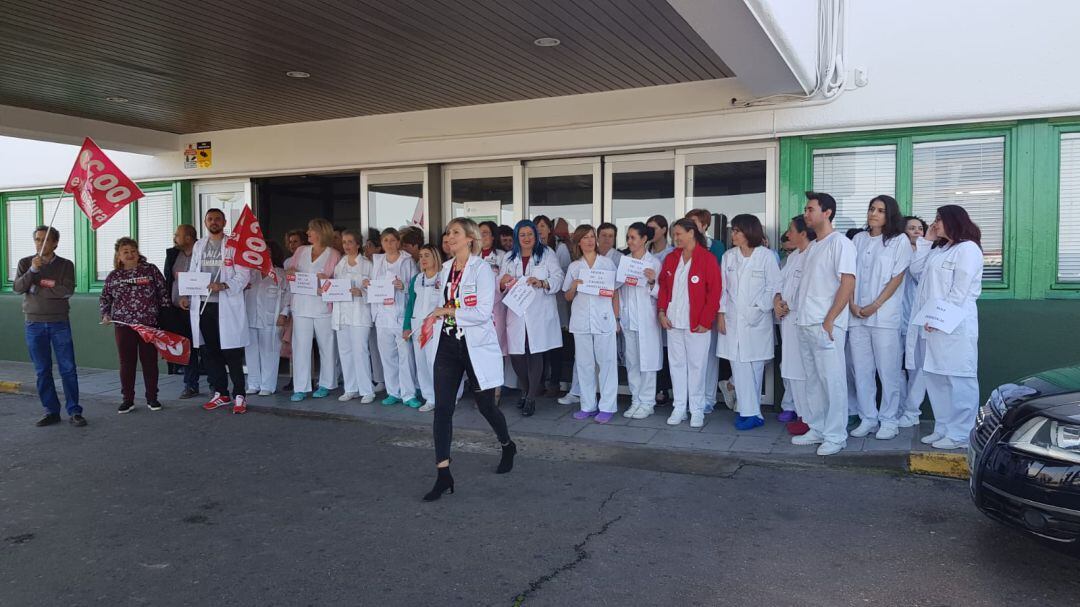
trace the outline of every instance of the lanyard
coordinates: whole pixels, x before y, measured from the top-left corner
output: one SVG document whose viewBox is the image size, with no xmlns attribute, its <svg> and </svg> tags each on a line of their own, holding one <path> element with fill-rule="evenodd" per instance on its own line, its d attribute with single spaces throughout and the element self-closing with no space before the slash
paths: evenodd
<svg viewBox="0 0 1080 607">
<path fill-rule="evenodd" d="M 464 268 L 455 275 L 453 268 L 451 268 L 449 279 L 447 285 L 448 299 L 456 305 L 456 296 L 459 285 L 463 277 L 464 272 Z"/>
</svg>

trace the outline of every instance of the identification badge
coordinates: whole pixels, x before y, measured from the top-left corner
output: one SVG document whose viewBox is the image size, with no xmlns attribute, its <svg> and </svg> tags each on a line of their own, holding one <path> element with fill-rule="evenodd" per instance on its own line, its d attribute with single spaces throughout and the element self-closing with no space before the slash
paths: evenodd
<svg viewBox="0 0 1080 607">
<path fill-rule="evenodd" d="M 51 279 L 41 279 L 39 282 L 40 286 L 47 288 L 53 288 L 56 284 L 55 280 Z"/>
<path fill-rule="evenodd" d="M 470 285 L 461 285 L 462 301 L 466 307 L 475 307 L 477 304 L 477 287 L 474 283 Z"/>
<path fill-rule="evenodd" d="M 766 275 L 765 274 L 764 270 L 755 270 L 752 272 L 752 276 L 758 278 L 762 278 Z"/>
<path fill-rule="evenodd" d="M 383 302 L 384 307 L 385 306 L 390 307 L 394 306 L 395 302 L 395 298 L 385 298 Z"/>
<path fill-rule="evenodd" d="M 944 261 L 942 265 L 943 270 L 950 270 L 950 271 L 955 269 L 955 262 L 949 261 Z"/>
<path fill-rule="evenodd" d="M 700 277 L 695 275 L 690 277 L 690 282 L 693 284 L 698 284 L 700 281 Z"/>
</svg>

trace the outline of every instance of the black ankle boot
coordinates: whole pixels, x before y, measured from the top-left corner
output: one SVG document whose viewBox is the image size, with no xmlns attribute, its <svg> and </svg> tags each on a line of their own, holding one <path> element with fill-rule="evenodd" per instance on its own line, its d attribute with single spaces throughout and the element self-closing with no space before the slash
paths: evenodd
<svg viewBox="0 0 1080 607">
<path fill-rule="evenodd" d="M 514 458 L 517 452 L 516 444 L 512 441 L 507 444 L 502 446 L 502 455 L 496 470 L 496 474 L 502 474 L 510 472 L 513 468 Z"/>
<path fill-rule="evenodd" d="M 448 491 L 452 494 L 454 491 L 454 480 L 451 474 L 448 466 L 437 468 L 437 478 L 433 487 L 428 493 L 423 496 L 423 501 L 429 502 L 440 499 L 444 493 Z"/>
<path fill-rule="evenodd" d="M 531 399 L 527 399 L 524 405 L 521 410 L 520 415 L 527 417 L 532 416 L 535 412 L 535 401 Z"/>
<path fill-rule="evenodd" d="M 519 399 L 519 400 L 517 404 L 517 408 L 522 409 L 525 407 L 527 401 L 527 397 L 523 396 Z"/>
</svg>

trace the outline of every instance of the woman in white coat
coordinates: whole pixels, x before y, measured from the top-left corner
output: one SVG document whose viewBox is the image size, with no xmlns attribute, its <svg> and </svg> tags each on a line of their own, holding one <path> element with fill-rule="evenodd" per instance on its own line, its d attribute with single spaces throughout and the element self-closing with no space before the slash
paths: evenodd
<svg viewBox="0 0 1080 607">
<path fill-rule="evenodd" d="M 289 400 L 296 402 L 303 401 L 311 390 L 313 358 L 312 339 L 318 343 L 320 361 L 318 386 L 312 394 L 313 398 L 324 398 L 337 387 L 335 338 L 332 326 L 332 306 L 322 301 L 321 296 L 291 292 L 289 310 L 293 319 L 293 394 Z M 309 222 L 307 233 L 310 244 L 299 247 L 293 255 L 293 269 L 286 271 L 287 276 L 295 278 L 297 273 L 316 274 L 317 284 L 332 277 L 341 255 L 332 247 L 334 236 L 333 226 L 326 219 L 314 219 Z"/>
<path fill-rule="evenodd" d="M 500 400 L 502 388 L 517 388 L 516 374 L 511 363 L 507 346 L 506 325 L 506 306 L 502 303 L 501 290 L 496 289 L 496 299 L 493 309 L 493 314 L 500 345 L 504 355 L 504 384 L 501 388 L 496 390 L 496 399 Z M 507 252 L 500 249 L 497 244 L 499 226 L 494 221 L 484 221 L 479 224 L 482 239 L 480 257 L 488 264 L 497 280 L 502 271 L 502 267 Z"/>
<path fill-rule="evenodd" d="M 630 277 L 619 287 L 620 321 L 625 344 L 625 358 L 628 384 L 631 394 L 631 404 L 624 414 L 627 418 L 644 419 L 654 413 L 657 391 L 656 385 L 657 373 L 662 367 L 662 336 L 656 309 L 656 299 L 658 292 L 657 278 L 661 268 L 661 261 L 646 250 L 653 238 L 653 230 L 641 222 L 636 222 L 629 226 L 626 233 L 626 240 L 629 251 L 628 258 L 640 261 L 643 268 L 641 277 Z"/>
<path fill-rule="evenodd" d="M 761 412 L 760 400 L 765 364 L 774 358 L 773 300 L 780 282 L 780 271 L 774 254 L 764 243 L 764 232 L 758 217 L 748 214 L 740 214 L 731 219 L 730 230 L 732 245 L 721 257 L 721 272 L 723 289 L 717 321 L 718 334 L 716 356 L 729 360 L 736 392 L 737 414 L 734 426 L 739 430 L 749 430 L 765 424 Z"/>
<path fill-rule="evenodd" d="M 562 346 L 562 337 L 555 294 L 562 288 L 564 274 L 554 252 L 539 241 L 535 224 L 528 220 L 521 220 L 515 227 L 514 247 L 504 260 L 499 286 L 504 294 L 510 291 L 518 281 L 525 280 L 527 285 L 537 291 L 524 317 L 508 309 L 506 315 L 507 345 L 522 394 L 519 407 L 523 416 L 531 416 L 535 410 L 535 400 L 542 387 L 544 353 Z"/>
<path fill-rule="evenodd" d="M 342 234 L 342 245 L 345 253 L 335 267 L 333 276 L 337 279 L 349 280 L 351 300 L 346 302 L 334 302 L 332 313 L 332 325 L 335 332 L 345 390 L 338 400 L 345 402 L 359 397 L 362 404 L 372 403 L 375 397 L 375 391 L 372 380 L 372 367 L 369 346 L 373 323 L 369 306 L 366 302 L 363 287 L 364 281 L 370 279 L 373 265 L 361 252 L 361 239 L 357 231 L 345 230 Z"/>
<path fill-rule="evenodd" d="M 285 272 L 283 266 L 285 259 L 284 250 L 274 241 L 268 242 L 273 272 L 264 277 L 260 272 L 251 271 L 251 281 L 245 292 L 249 332 L 249 342 L 245 349 L 245 361 L 248 373 L 246 393 L 267 396 L 276 392 L 277 387 L 282 333 L 285 324 L 281 319 L 283 312 L 287 315 L 287 297 Z"/>
<path fill-rule="evenodd" d="M 402 331 L 406 298 L 405 287 L 416 273 L 416 266 L 411 257 L 400 251 L 401 240 L 398 231 L 392 227 L 381 232 L 382 254 L 373 255 L 373 272 L 371 280 L 363 286 L 366 290 L 371 281 L 392 281 L 394 297 L 371 304 L 377 336 L 379 355 L 382 363 L 387 395 L 382 405 L 396 405 L 416 398 L 415 373 L 411 345 L 402 339 Z"/>
<path fill-rule="evenodd" d="M 587 224 L 576 228 L 572 239 L 574 243 L 572 251 L 574 259 L 567 270 L 562 287 L 567 301 L 571 303 L 569 327 L 575 341 L 575 367 L 580 387 L 580 410 L 573 415 L 574 419 L 583 420 L 595 416 L 597 423 L 608 423 L 617 411 L 617 396 L 618 384 L 616 332 L 619 328 L 619 296 L 614 280 L 617 269 L 610 259 L 599 254 L 597 247 L 597 232 Z M 610 272 L 610 289 L 599 288 L 599 293 L 579 292 L 591 270 Z M 595 381 L 599 374 L 599 386 Z M 599 402 L 596 395 L 599 388 Z"/>
<path fill-rule="evenodd" d="M 898 423 L 900 428 L 918 426 L 920 422 L 922 404 L 926 397 L 925 382 L 919 369 L 922 364 L 922 353 L 917 351 L 913 366 L 904 365 L 907 375 Z M 906 343 L 912 315 L 915 297 L 918 287 L 918 280 L 912 275 L 909 267 L 904 280 L 903 296 L 903 316 L 901 328 L 902 343 Z M 905 232 L 913 253 L 917 248 L 917 243 L 920 238 L 924 237 L 928 228 L 924 220 L 916 216 L 906 216 Z"/>
<path fill-rule="evenodd" d="M 790 222 L 787 234 L 788 241 L 794 248 L 788 255 L 780 274 L 779 292 L 775 295 L 773 301 L 774 313 L 780 321 L 781 351 L 781 360 L 780 369 L 785 389 L 790 392 L 795 410 L 781 412 L 777 420 L 788 424 L 789 433 L 797 430 L 793 425 L 806 410 L 806 373 L 799 348 L 798 330 L 795 319 L 796 296 L 802 276 L 806 254 L 817 234 L 806 225 L 805 218 L 801 215 L 796 215 Z"/>
<path fill-rule="evenodd" d="M 465 375 L 469 377 L 478 409 L 492 427 L 502 447 L 502 456 L 495 473 L 506 473 L 512 470 L 516 447 L 509 435 L 505 419 L 495 403 L 494 390 L 503 383 L 502 356 L 492 317 L 496 285 L 494 274 L 485 262 L 477 256 L 480 250 L 480 235 L 476 223 L 466 218 L 456 218 L 448 224 L 445 238 L 452 255 L 444 264 L 439 277 L 441 304 L 430 315 L 435 319 L 430 340 L 423 345 L 433 363 L 435 398 L 433 433 L 437 466 L 437 478 L 433 487 L 424 497 L 425 502 L 437 500 L 446 492 L 454 492 L 454 480 L 450 472 L 450 450 L 452 438 L 452 421 L 459 387 Z"/>
<path fill-rule="evenodd" d="M 914 364 L 916 350 L 921 348 L 924 354 L 921 368 L 935 418 L 934 432 L 920 440 L 924 443 L 945 450 L 966 448 L 979 404 L 978 369 L 978 315 L 976 302 L 981 293 L 983 262 L 980 231 L 963 208 L 956 205 L 947 205 L 937 209 L 937 216 L 927 233 L 927 238 L 919 240 L 910 272 L 920 281 L 913 308 L 913 322 L 926 303 L 945 301 L 961 309 L 964 318 L 951 334 L 926 326 L 910 326 L 907 338 L 907 359 L 909 366 Z"/>
<path fill-rule="evenodd" d="M 860 425 L 849 433 L 854 437 L 863 437 L 876 430 L 875 438 L 885 440 L 894 439 L 898 434 L 898 420 L 904 388 L 901 330 L 903 319 L 903 294 L 901 289 L 912 255 L 910 244 L 904 233 L 904 221 L 896 199 L 886 195 L 880 195 L 871 200 L 867 214 L 867 227 L 853 238 L 857 256 L 856 286 L 849 309 L 852 315 L 849 322 L 848 346 L 851 350 Z M 877 386 L 875 375 L 881 380 L 881 395 L 880 412 L 877 404 Z"/>
<path fill-rule="evenodd" d="M 426 412 L 434 409 L 434 396 L 433 369 L 430 361 L 422 349 L 419 336 L 423 321 L 441 303 L 438 299 L 440 295 L 439 275 L 443 262 L 440 248 L 434 244 L 424 244 L 419 250 L 419 271 L 409 283 L 402 338 L 411 345 L 413 353 L 419 391 L 423 399 L 423 404 L 414 399 L 406 400 L 406 405 Z"/>
</svg>

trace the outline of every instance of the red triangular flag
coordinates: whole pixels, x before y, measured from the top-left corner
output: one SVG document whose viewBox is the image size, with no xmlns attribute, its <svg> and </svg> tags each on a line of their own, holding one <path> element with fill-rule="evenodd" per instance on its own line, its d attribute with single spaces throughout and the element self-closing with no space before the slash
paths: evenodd
<svg viewBox="0 0 1080 607">
<path fill-rule="evenodd" d="M 73 194 L 77 205 L 90 219 L 92 229 L 96 230 L 127 205 L 144 196 L 138 186 L 119 169 L 90 138 L 86 138 L 64 187 L 64 191 Z"/>
</svg>

